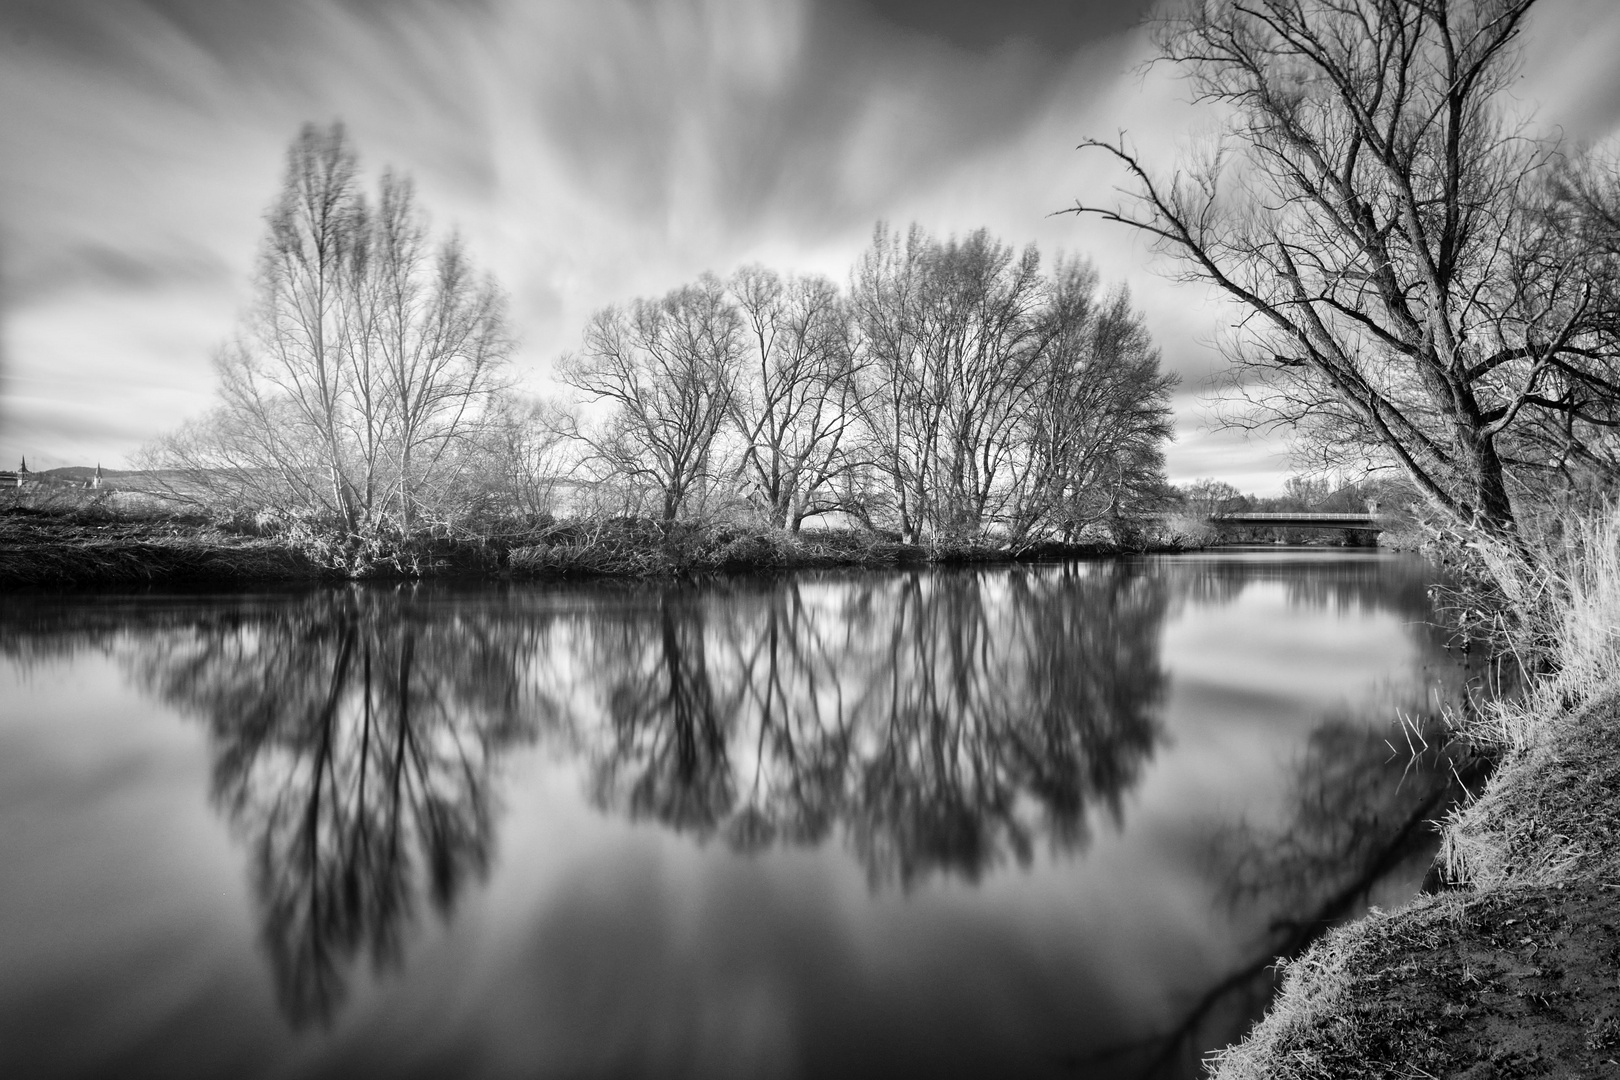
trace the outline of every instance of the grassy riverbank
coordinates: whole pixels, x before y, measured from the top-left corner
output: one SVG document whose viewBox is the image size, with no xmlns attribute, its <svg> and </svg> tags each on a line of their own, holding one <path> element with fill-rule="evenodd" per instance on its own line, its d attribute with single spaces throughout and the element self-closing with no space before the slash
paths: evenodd
<svg viewBox="0 0 1620 1080">
<path fill-rule="evenodd" d="M 316 536 L 264 535 L 222 527 L 203 519 L 154 515 L 134 516 L 94 506 L 66 511 L 12 510 L 0 514 L 0 588 L 182 583 L 446 577 L 450 576 L 532 579 L 575 577 L 646 577 L 698 573 L 975 562 L 1181 550 L 1175 541 L 1156 541 L 1132 547 L 1102 543 L 1050 544 L 1014 549 L 970 541 L 914 545 L 860 530 L 789 532 L 743 525 L 665 524 L 637 519 L 549 523 L 463 535 L 428 536 L 384 550 L 342 545 Z"/>
<path fill-rule="evenodd" d="M 68 587 L 190 581 L 205 582 L 279 581 L 318 578 L 323 571 L 305 553 L 283 542 L 234 534 L 199 521 L 150 519 L 129 520 L 75 516 L 12 514 L 0 515 L 0 587 Z"/>
<path fill-rule="evenodd" d="M 1279 1000 L 1247 1040 L 1219 1056 L 1215 1076 L 1229 1080 L 1258 1078 L 1614 1076 L 1620 1067 L 1620 510 L 1593 521 L 1570 523 L 1536 574 L 1506 574 L 1508 600 L 1520 614 L 1507 645 L 1550 666 L 1523 702 L 1490 704 L 1469 733 L 1501 751 L 1503 763 L 1479 797 L 1445 822 L 1441 865 L 1453 887 L 1395 912 L 1378 912 L 1329 934 L 1287 968 Z"/>
</svg>

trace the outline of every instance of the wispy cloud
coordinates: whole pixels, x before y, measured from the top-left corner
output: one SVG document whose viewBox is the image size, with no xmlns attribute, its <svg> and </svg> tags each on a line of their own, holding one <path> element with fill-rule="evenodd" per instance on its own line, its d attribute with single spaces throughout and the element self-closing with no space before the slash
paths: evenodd
<svg viewBox="0 0 1620 1080">
<path fill-rule="evenodd" d="M 1109 278 L 1129 281 L 1185 390 L 1177 405 L 1183 437 L 1170 452 L 1174 476 L 1207 474 L 1192 387 L 1220 361 L 1208 345 L 1223 318 L 1218 305 L 1153 273 L 1151 254 L 1123 230 L 1053 214 L 1082 193 L 1104 196 L 1118 177 L 1072 149 L 1081 138 L 1126 130 L 1151 159 L 1168 163 L 1200 122 L 1167 72 L 1138 72 L 1148 47 L 1133 25 L 1144 1 L 1011 0 L 1003 5 L 887 0 L 263 0 L 13 0 L 0 10 L 0 386 L 0 462 L 24 451 L 43 462 L 112 460 L 209 404 L 211 355 L 245 302 L 263 211 L 278 187 L 284 149 L 301 122 L 345 119 L 369 168 L 410 171 L 436 223 L 460 227 L 476 255 L 511 291 L 522 366 L 542 382 L 593 308 L 754 259 L 842 275 L 879 217 L 950 233 L 984 225 L 1011 241 L 1091 255 Z M 1556 58 L 1530 55 L 1524 82 L 1595 134 L 1618 109 L 1614 78 L 1597 90 L 1562 76 Z M 1576 12 L 1595 25 L 1583 41 L 1613 40 L 1620 22 L 1600 0 L 1560 0 L 1549 26 Z M 71 417 L 123 417 L 104 429 Z M 1579 67 L 1603 68 L 1594 44 Z M 75 404 L 43 408 L 60 391 Z"/>
</svg>

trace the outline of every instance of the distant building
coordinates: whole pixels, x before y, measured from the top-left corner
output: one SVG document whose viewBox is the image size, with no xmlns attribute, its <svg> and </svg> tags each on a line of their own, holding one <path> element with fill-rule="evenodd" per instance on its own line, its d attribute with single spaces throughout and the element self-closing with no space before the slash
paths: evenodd
<svg viewBox="0 0 1620 1080">
<path fill-rule="evenodd" d="M 7 487 L 22 487 L 27 482 L 30 471 L 26 464 L 26 458 L 22 457 L 19 467 L 15 472 L 0 470 L 0 488 Z"/>
</svg>

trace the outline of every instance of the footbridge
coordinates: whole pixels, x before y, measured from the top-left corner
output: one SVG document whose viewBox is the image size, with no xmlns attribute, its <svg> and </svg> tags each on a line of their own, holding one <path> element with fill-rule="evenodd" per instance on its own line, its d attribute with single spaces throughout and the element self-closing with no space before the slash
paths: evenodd
<svg viewBox="0 0 1620 1080">
<path fill-rule="evenodd" d="M 1309 513 L 1305 512 L 1245 513 L 1211 514 L 1207 520 L 1217 527 L 1260 527 L 1300 529 L 1353 530 L 1380 533 L 1383 527 L 1372 514 L 1364 513 Z"/>
</svg>

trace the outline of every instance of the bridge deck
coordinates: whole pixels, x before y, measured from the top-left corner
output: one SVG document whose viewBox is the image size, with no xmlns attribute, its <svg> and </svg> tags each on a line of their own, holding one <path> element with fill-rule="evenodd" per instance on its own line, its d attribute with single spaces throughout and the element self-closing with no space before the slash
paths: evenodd
<svg viewBox="0 0 1620 1080">
<path fill-rule="evenodd" d="M 1234 513 L 1230 514 L 1211 514 L 1208 519 L 1211 524 L 1258 527 L 1315 528 L 1381 530 L 1383 526 L 1371 514 L 1337 513 Z"/>
</svg>

